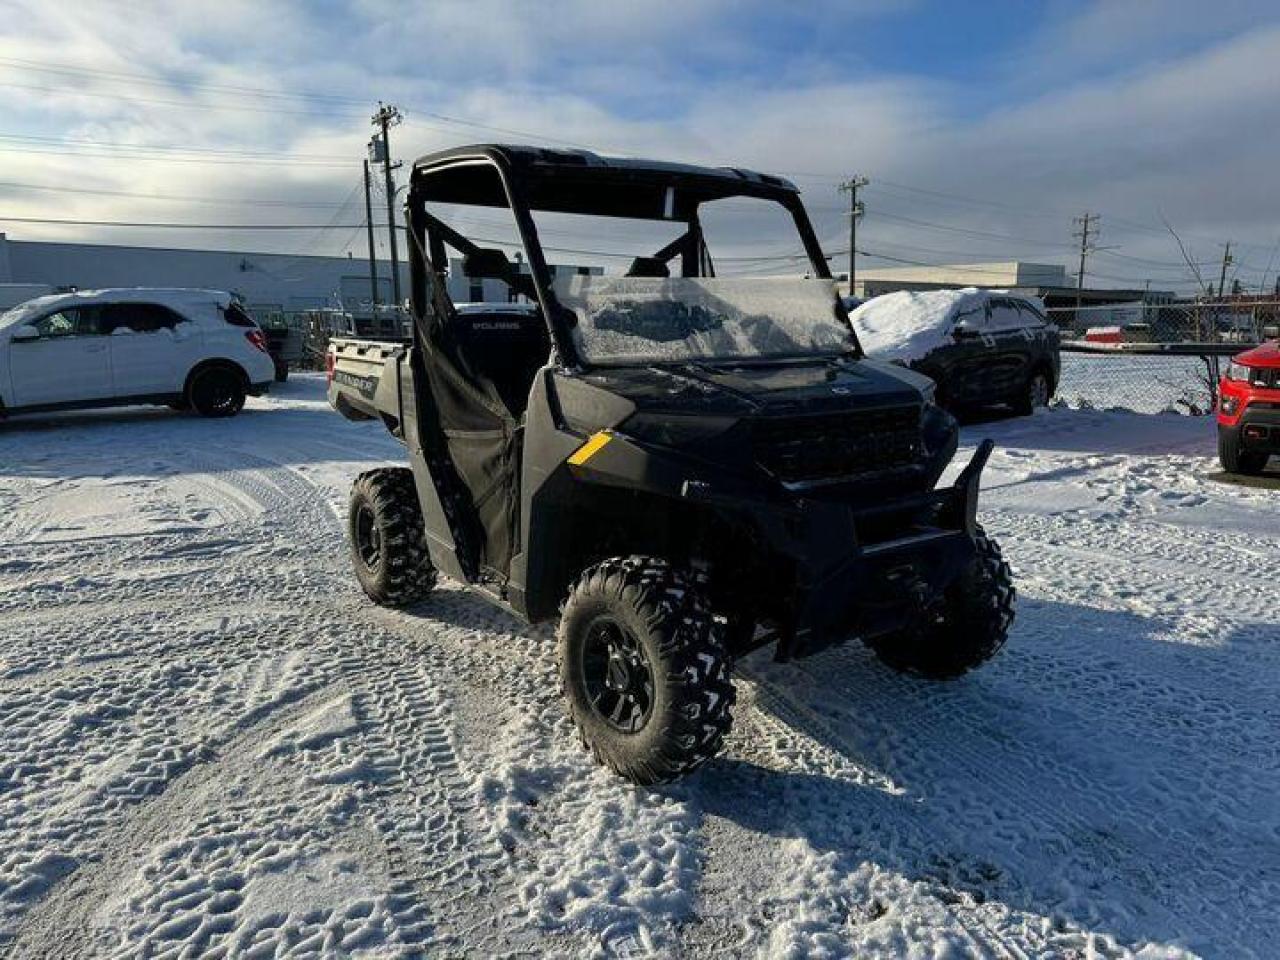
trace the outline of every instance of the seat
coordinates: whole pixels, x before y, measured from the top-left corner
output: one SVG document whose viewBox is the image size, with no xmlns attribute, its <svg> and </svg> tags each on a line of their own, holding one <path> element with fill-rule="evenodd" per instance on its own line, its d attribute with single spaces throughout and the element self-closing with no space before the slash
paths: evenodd
<svg viewBox="0 0 1280 960">
<path fill-rule="evenodd" d="M 632 262 L 625 275 L 630 278 L 667 278 L 671 275 L 667 264 L 662 260 L 654 257 L 637 257 Z"/>
<path fill-rule="evenodd" d="M 453 337 L 459 357 L 468 374 L 478 386 L 496 396 L 517 421 L 523 416 L 536 372 L 549 360 L 551 346 L 548 332 L 537 309 L 515 310 L 497 307 L 491 310 L 460 309 L 454 323 Z"/>
</svg>

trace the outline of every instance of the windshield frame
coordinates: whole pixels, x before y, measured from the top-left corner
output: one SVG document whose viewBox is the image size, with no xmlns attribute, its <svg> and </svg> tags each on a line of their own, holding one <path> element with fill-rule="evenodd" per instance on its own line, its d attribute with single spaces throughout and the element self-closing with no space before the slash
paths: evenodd
<svg viewBox="0 0 1280 960">
<path fill-rule="evenodd" d="M 534 170 L 537 166 L 499 146 L 481 146 L 448 151 L 443 155 L 423 158 L 414 165 L 406 205 L 415 343 L 431 335 L 430 328 L 436 317 L 451 318 L 455 310 L 441 279 L 448 267 L 444 241 L 457 250 L 458 235 L 441 237 L 439 222 L 427 212 L 428 201 L 466 207 L 505 207 L 513 216 L 536 299 L 545 318 L 558 362 L 567 368 L 585 371 L 595 368 L 652 365 L 629 360 L 613 364 L 606 361 L 588 361 L 577 348 L 570 329 L 577 319 L 559 301 L 553 289 L 554 281 L 531 213 L 555 208 L 529 205 L 526 186 L 548 177 L 548 170 Z M 704 202 L 741 196 L 776 202 L 789 213 L 809 262 L 809 277 L 835 281 L 796 187 L 775 178 L 749 178 L 737 170 L 686 168 L 655 164 L 652 169 L 634 166 L 610 168 L 607 160 L 598 159 L 598 164 L 574 169 L 571 176 L 599 192 L 599 208 L 573 211 L 595 216 L 684 223 L 691 236 L 698 236 L 698 209 Z M 455 171 L 487 167 L 497 175 L 497 188 L 482 196 L 448 198 L 438 183 Z M 664 184 L 670 200 L 665 208 L 647 216 L 610 212 L 627 190 L 653 189 L 655 183 Z M 834 313 L 847 330 L 854 358 L 866 356 L 841 297 L 835 296 Z M 783 357 L 725 359 L 724 363 L 779 362 Z M 680 257 L 682 276 L 688 275 L 693 257 Z M 795 359 L 816 359 L 828 354 L 805 353 Z M 741 182 L 725 183 L 731 173 L 742 177 Z M 714 184 L 714 195 L 705 192 L 707 184 Z M 849 356 L 849 352 L 832 352 L 829 356 Z M 692 275 L 699 276 L 700 264 Z"/>
</svg>

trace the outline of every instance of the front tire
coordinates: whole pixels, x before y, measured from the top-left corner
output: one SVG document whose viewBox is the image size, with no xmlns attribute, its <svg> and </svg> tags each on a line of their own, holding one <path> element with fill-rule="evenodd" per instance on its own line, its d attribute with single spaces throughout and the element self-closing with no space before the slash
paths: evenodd
<svg viewBox="0 0 1280 960">
<path fill-rule="evenodd" d="M 187 398 L 190 407 L 203 417 L 222 418 L 236 416 L 244 406 L 247 391 L 244 375 L 237 370 L 223 366 L 214 366 L 198 370 L 193 376 L 188 387 Z"/>
<path fill-rule="evenodd" d="M 881 661 L 897 671 L 922 678 L 938 680 L 953 679 L 981 665 L 996 655 L 1004 645 L 1014 617 L 1015 591 L 1009 566 L 1003 559 L 999 546 L 979 528 L 975 536 L 976 553 L 967 569 L 947 588 L 940 608 L 928 621 L 867 640 L 867 644 Z"/>
<path fill-rule="evenodd" d="M 1238 437 L 1232 436 L 1220 431 L 1218 445 L 1219 459 L 1224 471 L 1235 474 L 1256 475 L 1263 472 L 1269 459 L 1269 454 L 1252 451 L 1241 450 Z"/>
<path fill-rule="evenodd" d="M 422 601 L 436 585 L 437 574 L 430 562 L 425 539 L 424 522 L 411 470 L 404 468 L 381 468 L 361 474 L 353 484 L 349 504 L 348 527 L 352 563 L 357 579 L 367 596 L 379 605 L 401 607 Z"/>
<path fill-rule="evenodd" d="M 672 781 L 692 771 L 718 753 L 730 728 L 735 693 L 730 677 L 730 659 L 725 647 L 723 621 L 713 617 L 695 578 L 653 557 L 629 557 L 606 560 L 587 569 L 572 588 L 562 612 L 558 635 L 562 687 L 571 717 L 596 760 L 632 782 L 646 786 Z"/>
</svg>

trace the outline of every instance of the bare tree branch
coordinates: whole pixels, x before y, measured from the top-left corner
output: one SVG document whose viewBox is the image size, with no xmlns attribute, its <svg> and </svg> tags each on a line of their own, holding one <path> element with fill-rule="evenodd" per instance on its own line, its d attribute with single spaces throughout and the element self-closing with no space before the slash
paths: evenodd
<svg viewBox="0 0 1280 960">
<path fill-rule="evenodd" d="M 1175 240 L 1185 262 L 1201 288 L 1201 292 L 1207 295 L 1208 288 L 1197 265 L 1187 251 L 1183 242 L 1168 220 L 1161 214 L 1161 220 Z"/>
</svg>

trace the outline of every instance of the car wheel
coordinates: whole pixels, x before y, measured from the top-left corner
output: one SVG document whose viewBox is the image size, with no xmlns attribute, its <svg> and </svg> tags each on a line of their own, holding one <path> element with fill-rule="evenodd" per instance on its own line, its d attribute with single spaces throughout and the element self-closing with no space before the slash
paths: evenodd
<svg viewBox="0 0 1280 960">
<path fill-rule="evenodd" d="M 1227 473 L 1247 475 L 1255 475 L 1263 472 L 1269 459 L 1269 454 L 1242 450 L 1238 438 L 1220 431 L 1218 448 L 1220 464 Z"/>
<path fill-rule="evenodd" d="M 1047 406 L 1052 396 L 1052 386 L 1049 375 L 1041 368 L 1035 371 L 1024 386 L 1022 394 L 1018 398 L 1015 404 L 1015 411 L 1020 415 L 1030 415 L 1035 409 Z"/>
<path fill-rule="evenodd" d="M 244 406 L 246 395 L 245 377 L 238 371 L 225 366 L 204 368 L 194 375 L 188 390 L 188 401 L 191 408 L 204 417 L 219 418 L 235 416 Z"/>
<path fill-rule="evenodd" d="M 637 785 L 667 783 L 690 772 L 718 753 L 731 726 L 731 708 L 735 697 L 722 619 L 714 618 L 695 579 L 656 558 L 636 557 L 608 559 L 587 569 L 572 588 L 562 612 L 558 635 L 562 687 L 570 715 L 585 745 L 599 762 Z"/>
</svg>

